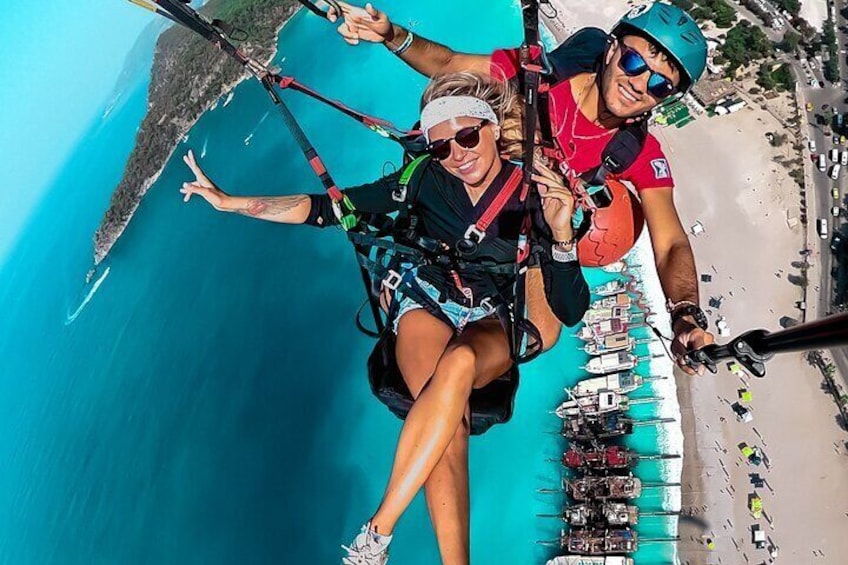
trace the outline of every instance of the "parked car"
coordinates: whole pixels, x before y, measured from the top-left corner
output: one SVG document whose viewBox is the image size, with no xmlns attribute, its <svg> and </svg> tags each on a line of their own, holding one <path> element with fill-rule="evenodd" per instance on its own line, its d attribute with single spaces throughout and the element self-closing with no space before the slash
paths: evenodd
<svg viewBox="0 0 848 565">
<path fill-rule="evenodd" d="M 806 111 L 810 112 L 813 111 L 813 105 L 811 102 L 807 102 L 806 105 Z"/>
<path fill-rule="evenodd" d="M 834 163 L 839 163 L 840 158 L 839 155 L 839 150 L 834 148 L 830 150 L 830 160 Z"/>
<path fill-rule="evenodd" d="M 842 242 L 842 237 L 840 233 L 834 232 L 832 239 L 831 238 L 830 248 L 833 253 L 837 253 L 839 251 L 840 245 Z"/>
<path fill-rule="evenodd" d="M 818 218 L 817 221 L 817 230 L 821 239 L 827 239 L 829 231 L 828 230 L 828 224 L 826 218 Z"/>
<path fill-rule="evenodd" d="M 841 165 L 837 163 L 833 167 L 830 175 L 833 180 L 837 179 L 841 169 Z"/>
<path fill-rule="evenodd" d="M 765 533 L 762 529 L 759 524 L 755 524 L 751 526 L 752 538 L 752 542 L 756 549 L 764 549 L 766 546 L 766 537 Z"/>
<path fill-rule="evenodd" d="M 834 200 L 838 202 L 839 198 L 839 188 L 837 187 L 833 187 L 832 190 L 832 196 Z"/>
<path fill-rule="evenodd" d="M 840 158 L 840 163 L 843 167 L 848 166 L 848 151 L 843 150 L 841 153 Z"/>
<path fill-rule="evenodd" d="M 826 158 L 825 154 L 821 153 L 823 154 L 818 154 L 817 160 L 817 166 L 820 172 L 825 172 L 827 167 Z"/>
<path fill-rule="evenodd" d="M 833 206 L 831 209 L 831 215 L 836 218 L 838 218 L 840 214 L 840 208 L 837 206 Z"/>
<path fill-rule="evenodd" d="M 814 139 L 810 139 L 808 142 L 808 146 L 810 151 L 814 153 L 816 152 L 816 144 Z"/>
</svg>

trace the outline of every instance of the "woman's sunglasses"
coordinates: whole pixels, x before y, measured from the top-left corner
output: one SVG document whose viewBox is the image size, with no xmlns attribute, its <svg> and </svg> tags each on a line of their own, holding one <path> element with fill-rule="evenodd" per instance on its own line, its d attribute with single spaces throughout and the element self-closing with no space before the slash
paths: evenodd
<svg viewBox="0 0 848 565">
<path fill-rule="evenodd" d="M 480 141 L 480 131 L 489 121 L 484 119 L 479 125 L 463 128 L 460 130 L 451 138 L 437 140 L 429 143 L 424 150 L 437 160 L 444 160 L 450 157 L 452 150 L 450 143 L 453 140 L 461 147 L 465 149 L 471 149 L 477 146 Z"/>
<path fill-rule="evenodd" d="M 621 69 L 627 76 L 634 77 L 641 75 L 647 71 L 650 71 L 647 87 L 648 92 L 656 99 L 661 100 L 674 93 L 676 89 L 671 80 L 661 74 L 654 71 L 650 68 L 644 58 L 634 49 L 622 43 L 621 46 L 621 55 L 619 59 L 618 64 Z"/>
</svg>

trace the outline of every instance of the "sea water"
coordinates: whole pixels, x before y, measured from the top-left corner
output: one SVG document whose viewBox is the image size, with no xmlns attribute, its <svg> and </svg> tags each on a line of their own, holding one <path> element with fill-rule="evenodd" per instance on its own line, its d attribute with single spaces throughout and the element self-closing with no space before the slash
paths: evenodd
<svg viewBox="0 0 848 565">
<path fill-rule="evenodd" d="M 91 263 L 91 237 L 119 179 L 146 107 L 147 76 L 139 76 L 91 127 L 0 271 L 0 458 L 0 564 L 339 563 L 339 544 L 348 542 L 380 501 L 401 423 L 369 394 L 364 365 L 373 343 L 354 329 L 353 316 L 365 296 L 351 249 L 339 231 L 277 225 L 215 212 L 197 198 L 185 205 L 177 189 L 192 176 L 179 158 L 189 149 L 206 154 L 200 163 L 224 189 L 236 194 L 290 194 L 322 190 L 289 134 L 271 111 L 266 93 L 252 81 L 238 86 L 231 104 L 206 113 L 182 143 L 105 263 L 86 286 L 84 280 Z M 557 459 L 566 445 L 555 435 L 559 422 L 550 412 L 563 398 L 562 387 L 575 382 L 586 359 L 567 329 L 557 348 L 523 369 L 513 421 L 471 441 L 472 553 L 475 563 L 540 563 L 554 552 L 535 543 L 558 538 L 560 522 L 535 516 L 559 511 L 563 498 L 536 492 L 561 484 Z M 278 44 L 284 72 L 328 95 L 404 126 L 414 122 L 424 80 L 378 46 L 347 47 L 324 20 L 302 12 L 284 28 Z M 509 0 L 441 1 L 383 3 L 397 22 L 458 49 L 477 53 L 521 42 L 519 7 Z M 341 187 L 373 180 L 400 162 L 397 148 L 348 119 L 295 93 L 283 94 Z M 406 565 L 438 563 L 438 552 L 421 495 L 398 523 L 391 561 Z M 648 453 L 670 449 L 663 429 L 640 428 L 626 443 Z M 647 545 L 636 554 L 639 563 L 669 563 L 674 557 L 670 545 Z M 674 471 L 660 463 L 642 463 L 637 472 L 648 480 L 672 480 Z M 639 531 L 648 536 L 668 535 L 676 526 L 666 519 L 645 519 Z M 662 492 L 646 495 L 639 505 L 654 509 L 674 503 Z M 612 275 L 589 272 L 590 285 L 600 284 Z M 657 406 L 638 406 L 638 416 L 658 414 Z"/>
</svg>

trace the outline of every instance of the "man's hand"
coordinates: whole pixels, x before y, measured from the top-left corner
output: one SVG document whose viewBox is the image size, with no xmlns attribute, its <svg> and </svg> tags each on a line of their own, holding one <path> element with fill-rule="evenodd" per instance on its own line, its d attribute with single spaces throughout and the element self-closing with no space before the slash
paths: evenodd
<svg viewBox="0 0 848 565">
<path fill-rule="evenodd" d="M 676 322 L 673 328 L 674 334 L 671 349 L 677 363 L 680 368 L 688 374 L 692 375 L 697 374 L 702 375 L 705 371 L 705 367 L 701 365 L 694 367 L 686 362 L 686 353 L 703 347 L 710 344 L 714 343 L 715 339 L 713 334 L 703 330 L 687 317 L 683 317 Z"/>
<path fill-rule="evenodd" d="M 339 0 L 338 4 L 342 11 L 343 20 L 337 30 L 346 42 L 352 45 L 357 45 L 360 40 L 375 43 L 391 42 L 394 37 L 394 31 L 393 26 L 385 13 L 374 8 L 372 4 L 367 3 L 364 9 Z M 328 20 L 335 23 L 340 16 L 332 6 L 328 11 Z"/>
</svg>

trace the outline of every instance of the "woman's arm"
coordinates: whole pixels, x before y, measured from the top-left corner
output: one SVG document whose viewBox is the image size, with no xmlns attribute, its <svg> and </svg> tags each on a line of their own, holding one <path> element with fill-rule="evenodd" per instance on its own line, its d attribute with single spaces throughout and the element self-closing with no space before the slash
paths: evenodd
<svg viewBox="0 0 848 565">
<path fill-rule="evenodd" d="M 225 212 L 233 212 L 258 219 L 280 223 L 293 224 L 308 224 L 320 227 L 338 224 L 329 195 L 310 195 L 304 194 L 281 196 L 233 196 L 226 193 L 210 180 L 196 162 L 193 152 L 189 151 L 183 158 L 196 177 L 195 181 L 184 183 L 180 191 L 184 195 L 184 201 L 188 202 L 192 196 L 196 194 L 205 200 L 217 210 Z M 377 213 L 388 213 L 398 210 L 400 203 L 392 197 L 399 187 L 400 173 L 394 173 L 376 181 L 347 189 L 343 191 L 348 200 L 354 207 L 354 212 Z"/>
<path fill-rule="evenodd" d="M 184 183 L 180 191 L 184 196 L 184 202 L 188 202 L 194 194 L 203 198 L 218 211 L 233 212 L 263 220 L 282 223 L 295 224 L 303 224 L 309 216 L 311 209 L 311 201 L 309 195 L 299 195 L 256 197 L 243 197 L 231 196 L 223 191 L 213 183 L 196 162 L 193 152 L 191 150 L 182 158 L 196 176 L 195 181 Z"/>
<path fill-rule="evenodd" d="M 537 174 L 533 174 L 542 202 L 543 217 L 546 225 L 537 227 L 537 231 L 542 232 L 540 228 L 545 227 L 551 231 L 553 241 L 542 241 L 543 251 L 541 259 L 541 265 L 546 298 L 553 312 L 562 323 L 568 326 L 574 326 L 581 320 L 589 306 L 590 292 L 577 258 L 576 243 L 573 239 L 572 217 L 574 208 L 574 199 L 569 189 L 565 187 L 560 176 L 542 163 L 536 164 Z"/>
</svg>

